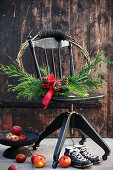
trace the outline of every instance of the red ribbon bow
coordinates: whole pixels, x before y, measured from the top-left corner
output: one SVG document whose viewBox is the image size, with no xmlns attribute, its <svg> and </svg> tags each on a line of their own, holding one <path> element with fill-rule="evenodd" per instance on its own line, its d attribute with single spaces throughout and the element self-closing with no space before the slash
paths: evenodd
<svg viewBox="0 0 113 170">
<path fill-rule="evenodd" d="M 52 74 L 47 76 L 49 80 L 49 83 L 47 84 L 43 84 L 42 87 L 45 88 L 50 88 L 46 95 L 45 96 L 42 102 L 45 106 L 44 109 L 46 109 L 53 95 L 55 90 L 53 88 L 53 83 L 56 81 L 54 75 Z"/>
</svg>

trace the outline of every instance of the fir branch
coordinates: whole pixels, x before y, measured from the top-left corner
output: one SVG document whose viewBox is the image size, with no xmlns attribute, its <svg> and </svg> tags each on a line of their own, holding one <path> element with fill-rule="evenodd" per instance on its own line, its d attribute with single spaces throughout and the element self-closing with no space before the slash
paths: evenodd
<svg viewBox="0 0 113 170">
<path fill-rule="evenodd" d="M 87 65 L 83 66 L 79 71 L 78 73 L 75 73 L 75 76 L 76 82 L 80 82 L 82 84 L 80 85 L 85 85 L 89 87 L 89 89 L 93 91 L 94 92 L 96 92 L 96 89 L 100 87 L 103 88 L 103 85 L 105 82 L 102 78 L 91 73 L 91 70 L 93 70 L 97 72 L 106 73 L 107 75 L 107 72 L 99 67 L 98 64 L 101 62 L 108 63 L 112 64 L 113 62 L 107 59 L 108 58 L 103 58 L 103 52 L 101 53 L 96 55 L 96 59 Z"/>
<path fill-rule="evenodd" d="M 74 77 L 70 77 L 68 78 L 69 82 L 68 85 L 70 89 L 71 94 L 72 93 L 76 93 L 74 94 L 82 97 L 84 97 L 88 96 L 88 92 L 87 91 L 82 85 L 80 82 L 76 81 L 76 78 Z"/>
<path fill-rule="evenodd" d="M 46 92 L 47 94 L 48 89 L 44 89 L 42 86 L 43 82 L 41 80 L 37 79 L 34 77 L 30 76 L 29 79 L 28 79 L 24 81 L 23 81 L 17 85 L 9 85 L 10 89 L 9 87 L 8 91 L 17 92 L 18 94 L 17 93 L 17 98 L 22 97 L 22 96 L 27 99 L 30 100 L 34 98 L 36 98 L 40 96 L 45 96 Z"/>
<path fill-rule="evenodd" d="M 8 77 L 16 77 L 19 79 L 17 80 L 18 84 L 16 85 L 7 85 L 9 86 L 8 93 L 9 91 L 16 92 L 17 92 L 17 98 L 22 97 L 22 96 L 27 99 L 30 100 L 33 98 L 35 98 L 39 96 L 43 96 L 47 93 L 48 89 L 44 89 L 42 86 L 43 82 L 41 80 L 37 79 L 33 76 L 29 74 L 26 75 L 21 69 L 14 66 L 15 65 L 6 66 L 2 65 L 0 68 L 4 73 L 8 75 Z"/>
<path fill-rule="evenodd" d="M 63 86 L 62 86 L 61 90 L 59 92 L 57 91 L 54 92 L 54 96 L 60 96 L 58 95 L 68 96 L 70 94 L 70 90 L 69 86 L 65 85 Z"/>
<path fill-rule="evenodd" d="M 51 74 L 51 72 L 50 67 L 49 67 L 45 65 L 44 64 L 41 68 L 40 66 L 40 69 L 42 76 L 46 76 Z"/>
<path fill-rule="evenodd" d="M 8 75 L 8 77 L 22 77 L 20 76 L 28 78 L 26 77 L 30 76 L 28 73 L 26 74 L 20 69 L 19 68 L 14 66 L 14 65 L 7 66 L 3 65 L 1 65 L 0 70 L 4 72 L 4 73 Z"/>
</svg>

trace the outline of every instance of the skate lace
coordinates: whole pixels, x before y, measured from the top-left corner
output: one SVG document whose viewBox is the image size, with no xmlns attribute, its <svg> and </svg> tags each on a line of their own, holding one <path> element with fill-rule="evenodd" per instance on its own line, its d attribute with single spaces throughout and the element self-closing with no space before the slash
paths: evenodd
<svg viewBox="0 0 113 170">
<path fill-rule="evenodd" d="M 83 155 L 89 157 L 96 158 L 97 156 L 92 154 L 89 152 L 87 147 L 83 148 L 81 148 L 80 151 Z"/>
<path fill-rule="evenodd" d="M 78 160 L 82 161 L 86 161 L 86 158 L 83 157 L 78 149 L 77 149 L 73 151 L 71 155 L 74 159 L 75 156 Z"/>
</svg>

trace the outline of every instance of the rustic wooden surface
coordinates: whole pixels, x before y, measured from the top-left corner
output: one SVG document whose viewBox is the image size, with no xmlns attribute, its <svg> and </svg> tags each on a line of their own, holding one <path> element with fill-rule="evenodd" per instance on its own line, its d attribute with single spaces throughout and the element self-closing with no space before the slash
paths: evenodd
<svg viewBox="0 0 113 170">
<path fill-rule="evenodd" d="M 37 32 L 46 29 L 59 29 L 70 35 L 78 41 L 80 45 L 88 49 L 92 61 L 95 57 L 97 52 L 104 51 L 105 56 L 108 56 L 112 61 L 113 47 L 113 11 L 113 1 L 111 0 L 68 0 L 38 0 L 30 1 L 7 0 L 3 1 L 0 1 L 0 63 L 8 65 L 13 64 L 11 60 L 3 53 L 3 51 L 15 60 L 16 60 L 20 45 L 21 29 L 22 23 L 25 17 L 27 9 L 30 4 L 30 9 L 27 17 L 25 30 L 23 38 L 23 43 L 26 39 L 28 34 L 32 31 L 31 35 L 33 36 L 37 34 Z M 30 125 L 35 131 L 42 132 L 49 123 L 61 112 L 68 109 L 66 108 L 49 107 L 46 111 L 37 103 L 37 106 L 33 107 L 29 107 L 28 108 L 29 104 L 24 107 L 20 103 L 28 102 L 22 98 L 18 100 L 16 98 L 16 94 L 8 93 L 7 94 L 8 84 L 16 83 L 16 79 L 8 79 L 6 75 L 0 74 L 0 129 L 11 129 L 12 125 L 20 125 L 26 130 Z M 107 82 L 103 89 L 99 89 L 98 92 L 104 93 L 106 97 L 104 100 L 100 101 L 101 105 L 97 103 L 91 104 L 93 103 L 77 106 L 77 111 L 84 114 L 84 115 L 101 136 L 106 137 L 113 137 L 113 102 L 112 98 L 113 94 L 113 66 L 108 64 L 102 64 L 101 67 L 108 72 L 108 75 L 101 74 Z M 32 58 L 28 48 L 23 58 L 24 65 L 26 70 L 30 73 L 35 73 L 35 70 Z M 74 62 L 77 66 L 77 69 L 80 68 L 83 63 L 83 58 L 78 50 L 73 49 Z M 19 102 L 20 106 L 15 106 L 15 104 L 11 104 L 14 107 L 8 106 L 7 102 Z M 67 55 L 63 60 L 64 66 L 64 70 L 66 64 L 68 61 Z M 51 136 L 56 138 L 58 131 Z"/>
</svg>

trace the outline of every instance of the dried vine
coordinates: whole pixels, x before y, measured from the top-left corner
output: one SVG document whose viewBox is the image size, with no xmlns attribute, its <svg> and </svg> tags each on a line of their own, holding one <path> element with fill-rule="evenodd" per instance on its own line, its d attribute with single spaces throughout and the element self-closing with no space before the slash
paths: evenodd
<svg viewBox="0 0 113 170">
<path fill-rule="evenodd" d="M 21 33 L 21 42 L 19 54 L 17 57 L 17 60 L 16 60 L 21 70 L 25 73 L 26 72 L 24 68 L 22 60 L 23 51 L 23 47 L 22 40 L 23 42 L 23 37 L 25 30 L 26 21 L 28 14 L 30 6 L 28 6 L 27 12 L 24 20 L 22 24 Z"/>
</svg>

